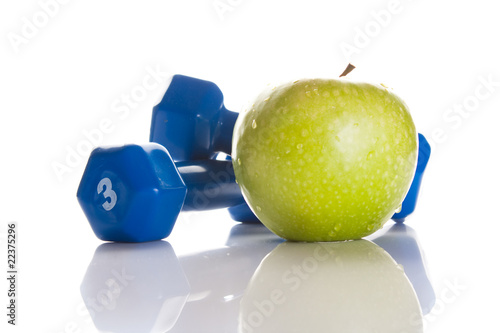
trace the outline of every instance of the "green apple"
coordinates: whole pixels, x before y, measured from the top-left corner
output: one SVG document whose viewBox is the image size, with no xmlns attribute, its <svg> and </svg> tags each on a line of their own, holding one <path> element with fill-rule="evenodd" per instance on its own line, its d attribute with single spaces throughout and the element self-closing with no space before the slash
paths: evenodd
<svg viewBox="0 0 500 333">
<path fill-rule="evenodd" d="M 239 115 L 233 134 L 233 165 L 237 181 L 248 204 L 262 223 L 279 236 L 293 241 L 331 241 L 363 238 L 381 228 L 400 206 L 411 184 L 416 166 L 418 150 L 417 132 L 407 106 L 402 99 L 385 86 L 366 83 L 358 83 L 343 79 L 311 79 L 297 81 L 276 87 L 260 95 L 251 107 Z"/>
<path fill-rule="evenodd" d="M 402 269 L 382 248 L 366 240 L 358 240 L 345 242 L 305 244 L 286 242 L 274 249 L 261 263 L 255 272 L 240 302 L 239 333 L 290 332 L 336 332 L 349 333 L 372 332 L 399 333 L 423 333 L 423 322 L 421 308 L 413 287 Z"/>
</svg>

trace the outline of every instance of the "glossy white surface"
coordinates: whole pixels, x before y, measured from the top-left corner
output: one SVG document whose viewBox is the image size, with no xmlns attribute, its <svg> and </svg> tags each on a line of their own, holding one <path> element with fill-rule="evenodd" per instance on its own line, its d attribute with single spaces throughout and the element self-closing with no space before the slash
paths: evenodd
<svg viewBox="0 0 500 333">
<path fill-rule="evenodd" d="M 251 277 L 278 278 L 295 262 L 284 253 L 279 239 L 260 228 L 236 227 L 225 211 L 182 214 L 170 237 L 161 243 L 138 246 L 107 246 L 95 238 L 74 196 L 92 145 L 147 142 L 152 109 L 163 93 L 170 74 L 179 73 L 215 81 L 222 89 L 228 109 L 238 111 L 267 84 L 305 77 L 337 77 L 350 60 L 358 67 L 350 75 L 352 79 L 382 82 L 396 90 L 409 105 L 417 127 L 434 145 L 416 212 L 407 222 L 417 236 L 428 267 L 423 273 L 419 251 L 405 257 L 405 250 L 417 248 L 411 237 L 388 236 L 374 241 L 388 253 L 382 256 L 387 266 L 407 260 L 403 266 L 423 309 L 424 332 L 493 332 L 498 326 L 498 238 L 500 226 L 496 210 L 500 201 L 498 144 L 500 140 L 500 58 L 498 10 L 492 0 L 462 1 L 400 1 L 399 11 L 363 44 L 357 32 L 374 26 L 376 14 L 396 4 L 392 1 L 221 1 L 232 5 L 221 20 L 211 1 L 92 1 L 63 3 L 49 21 L 15 51 L 8 38 L 9 33 L 21 34 L 24 23 L 42 10 L 38 1 L 3 2 L 0 6 L 0 92 L 0 141 L 2 156 L 0 173 L 0 266 L 5 275 L 5 224 L 11 220 L 19 223 L 18 327 L 6 325 L 5 310 L 0 311 L 0 332 L 200 332 L 237 332 L 242 310 L 241 301 L 251 305 L 254 297 L 268 294 L 267 284 L 251 284 Z M 372 296 L 367 283 L 358 281 L 365 292 L 358 294 L 346 287 L 353 271 L 343 271 L 335 265 L 328 269 L 318 264 L 317 275 L 301 284 L 317 300 L 304 311 L 300 300 L 275 309 L 275 313 L 291 309 L 289 324 L 324 304 L 323 295 L 351 294 L 351 302 Z M 348 314 L 358 319 L 370 314 L 369 304 L 349 305 L 358 312 Z M 347 58 L 340 45 L 355 42 L 358 37 L 359 52 Z M 0 279 L 0 304 L 6 308 L 7 279 Z M 339 271 L 345 275 L 335 276 L 335 287 L 318 280 Z M 408 283 L 396 269 L 397 284 L 407 291 Z M 65 164 L 68 170 L 58 176 L 53 163 Z M 396 311 L 414 311 L 414 302 Z M 279 317 L 269 316 L 259 328 Z M 253 323 L 259 323 L 259 315 L 253 315 Z M 284 259 L 273 263 L 278 253 Z M 378 284 L 377 291 L 390 286 Z M 288 292 L 289 283 L 279 288 Z M 306 282 L 316 281 L 317 289 Z"/>
<path fill-rule="evenodd" d="M 232 228 L 225 246 L 215 249 L 178 257 L 169 243 L 164 241 L 141 244 L 103 244 L 98 247 L 83 279 L 81 286 L 82 297 L 97 329 L 101 331 L 124 332 L 255 332 L 286 332 L 310 330 L 320 332 L 332 329 L 344 332 L 403 332 L 422 332 L 422 313 L 418 300 L 423 298 L 426 307 L 433 305 L 434 294 L 422 264 L 419 249 L 411 229 L 405 226 L 396 226 L 374 239 L 375 243 L 381 243 L 399 259 L 399 264 L 382 248 L 366 240 L 348 242 L 307 244 L 282 242 L 260 225 L 237 225 Z M 418 295 L 404 272 L 403 266 L 418 287 Z"/>
</svg>

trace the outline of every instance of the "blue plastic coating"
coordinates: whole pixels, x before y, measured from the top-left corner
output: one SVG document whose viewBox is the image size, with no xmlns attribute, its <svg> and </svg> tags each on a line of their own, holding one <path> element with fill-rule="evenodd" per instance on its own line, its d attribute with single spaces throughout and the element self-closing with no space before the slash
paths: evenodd
<svg viewBox="0 0 500 333">
<path fill-rule="evenodd" d="M 217 152 L 231 153 L 231 142 L 234 125 L 238 116 L 236 112 L 228 111 L 223 105 L 223 94 L 216 84 L 211 82 L 181 75 L 174 75 L 170 84 L 160 103 L 153 108 L 153 113 L 150 134 L 150 141 L 158 143 L 167 148 L 174 161 L 198 160 L 211 158 Z"/>
<path fill-rule="evenodd" d="M 400 212 L 393 215 L 392 219 L 397 222 L 400 223 L 404 222 L 407 217 L 414 212 L 416 205 L 419 193 L 424 172 L 428 163 L 429 157 L 430 159 L 431 150 L 430 146 L 426 139 L 421 133 L 418 134 L 419 146 L 418 159 L 417 166 L 413 180 L 410 188 L 402 204 L 402 207 Z"/>
<path fill-rule="evenodd" d="M 140 145 L 127 145 L 109 148 L 96 148 L 91 154 L 77 192 L 77 198 L 94 232 L 98 238 L 108 241 L 131 242 L 142 242 L 161 239 L 169 235 L 181 209 L 186 195 L 187 189 L 167 151 L 162 146 L 155 144 Z"/>
<path fill-rule="evenodd" d="M 129 145 L 107 148 L 95 148 L 90 157 L 77 192 L 77 198 L 96 236 L 102 240 L 124 242 L 144 242 L 166 238 L 171 232 L 181 209 L 186 210 L 203 210 L 227 207 L 241 204 L 244 200 L 235 179 L 231 161 L 218 161 L 214 160 L 185 162 L 175 165 L 166 148 L 153 142 L 143 145 Z"/>
</svg>

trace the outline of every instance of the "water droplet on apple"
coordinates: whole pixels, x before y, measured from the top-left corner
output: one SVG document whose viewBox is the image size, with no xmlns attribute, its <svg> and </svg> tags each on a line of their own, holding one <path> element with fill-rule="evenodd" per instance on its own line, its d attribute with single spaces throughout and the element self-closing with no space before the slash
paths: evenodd
<svg viewBox="0 0 500 333">
<path fill-rule="evenodd" d="M 319 96 L 319 92 L 317 88 L 314 88 L 313 90 L 316 95 Z"/>
<path fill-rule="evenodd" d="M 402 204 L 398 205 L 400 206 L 395 210 L 395 213 L 400 213 L 402 209 Z"/>
<path fill-rule="evenodd" d="M 299 82 L 301 80 L 297 80 L 292 82 L 294 83 L 292 84 L 295 84 Z"/>
<path fill-rule="evenodd" d="M 311 97 L 311 92 L 310 91 L 306 91 L 305 94 L 307 97 Z"/>
<path fill-rule="evenodd" d="M 252 122 L 252 127 L 254 130 L 257 126 L 257 124 L 255 118 Z"/>
<path fill-rule="evenodd" d="M 339 224 L 335 225 L 334 229 L 335 231 L 339 231 L 341 228 L 341 223 L 337 223 Z"/>
<path fill-rule="evenodd" d="M 260 211 L 262 210 L 260 206 L 257 205 L 256 207 L 257 211 L 261 212 Z"/>
<path fill-rule="evenodd" d="M 239 158 L 237 159 L 238 165 L 241 165 L 241 159 Z"/>
<path fill-rule="evenodd" d="M 366 160 L 369 160 L 373 158 L 374 152 L 375 151 L 370 151 L 367 155 Z"/>
<path fill-rule="evenodd" d="M 302 137 L 306 137 L 308 134 L 308 130 L 307 129 L 303 129 L 301 132 Z"/>
<path fill-rule="evenodd" d="M 266 102 L 270 100 L 270 97 L 266 97 L 268 98 L 264 99 L 264 102 Z"/>
<path fill-rule="evenodd" d="M 296 148 L 297 146 L 297 150 L 298 148 L 299 150 L 303 148 L 303 145 L 301 144 L 297 144 Z"/>
</svg>

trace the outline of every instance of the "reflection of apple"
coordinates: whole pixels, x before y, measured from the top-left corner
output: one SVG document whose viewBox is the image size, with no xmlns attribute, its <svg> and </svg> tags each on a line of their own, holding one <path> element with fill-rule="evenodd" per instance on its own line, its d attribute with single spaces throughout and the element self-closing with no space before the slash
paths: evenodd
<svg viewBox="0 0 500 333">
<path fill-rule="evenodd" d="M 397 95 L 382 86 L 363 83 L 354 83 L 347 80 L 325 80 L 315 79 L 298 81 L 280 86 L 259 96 L 253 106 L 238 118 L 233 136 L 233 162 L 236 178 L 249 205 L 260 220 L 271 230 L 283 238 L 300 241 L 329 241 L 361 238 L 379 229 L 394 213 L 401 204 L 411 184 L 416 165 L 418 149 L 417 133 L 407 106 Z"/>
<path fill-rule="evenodd" d="M 402 268 L 380 247 L 366 240 L 359 240 L 350 242 L 332 243 L 282 243 L 263 260 L 253 276 L 241 301 L 239 321 L 239 333 L 256 332 L 329 332 L 358 333 L 362 332 L 407 333 L 423 332 L 422 315 L 416 294 Z"/>
</svg>

